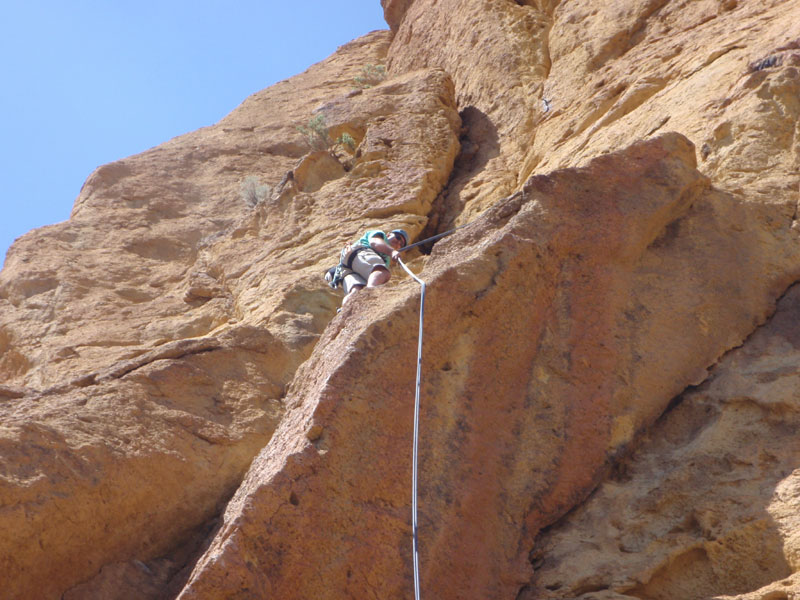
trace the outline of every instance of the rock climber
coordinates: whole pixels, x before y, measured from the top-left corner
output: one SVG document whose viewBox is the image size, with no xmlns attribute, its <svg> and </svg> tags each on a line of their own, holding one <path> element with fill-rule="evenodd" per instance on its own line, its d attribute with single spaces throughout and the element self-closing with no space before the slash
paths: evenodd
<svg viewBox="0 0 800 600">
<path fill-rule="evenodd" d="M 380 230 L 369 230 L 357 241 L 346 246 L 341 253 L 339 265 L 330 269 L 325 277 L 331 286 L 335 288 L 339 282 L 343 283 L 345 295 L 343 303 L 352 297 L 353 293 L 365 287 L 375 287 L 387 283 L 391 276 L 389 269 L 391 261 L 397 261 L 401 249 L 409 244 L 409 234 L 403 229 L 395 229 L 387 234 Z"/>
</svg>

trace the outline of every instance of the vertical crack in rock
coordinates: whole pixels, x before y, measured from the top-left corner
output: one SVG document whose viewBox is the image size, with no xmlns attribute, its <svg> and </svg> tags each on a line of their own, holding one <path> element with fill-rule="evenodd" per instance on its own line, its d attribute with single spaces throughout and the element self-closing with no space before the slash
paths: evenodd
<svg viewBox="0 0 800 600">
<path fill-rule="evenodd" d="M 460 171 L 455 174 L 443 203 L 449 208 L 442 215 L 442 230 L 459 216 L 459 223 L 468 222 L 497 201 L 513 192 L 519 183 L 517 165 L 527 153 L 535 131 L 535 122 L 540 112 L 542 85 L 550 69 L 548 39 L 556 3 L 468 2 L 417 0 L 406 9 L 402 23 L 398 25 L 388 55 L 389 73 L 404 73 L 418 68 L 435 66 L 443 68 L 454 78 L 458 106 L 467 129 Z"/>
<path fill-rule="evenodd" d="M 119 598 L 135 592 L 137 600 L 168 600 L 175 597 L 183 586 L 198 552 L 202 551 L 206 539 L 213 531 L 218 522 L 218 516 L 197 527 L 180 546 L 168 552 L 166 556 L 143 561 L 137 559 L 103 565 L 98 574 L 87 581 L 78 584 L 64 592 L 62 600 L 93 600 L 99 598 Z"/>
</svg>

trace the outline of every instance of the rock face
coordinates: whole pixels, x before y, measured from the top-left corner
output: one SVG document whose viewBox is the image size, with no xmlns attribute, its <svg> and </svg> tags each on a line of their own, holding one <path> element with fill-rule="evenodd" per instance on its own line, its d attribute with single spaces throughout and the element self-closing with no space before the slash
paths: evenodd
<svg viewBox="0 0 800 600">
<path fill-rule="evenodd" d="M 800 186 L 800 4 L 790 1 L 639 1 L 383 0 L 389 31 L 368 33 L 305 72 L 250 97 L 220 123 L 97 170 L 86 182 L 68 222 L 31 232 L 13 245 L 0 276 L 0 565 L 7 598 L 401 598 L 413 594 L 410 529 L 411 438 L 420 288 L 397 268 L 389 285 L 361 291 L 336 314 L 341 298 L 321 281 L 342 244 L 369 228 L 404 227 L 415 239 L 464 224 L 429 253 L 404 258 L 428 283 L 423 360 L 419 506 L 422 595 L 441 598 L 787 598 L 800 593 L 797 509 L 797 314 L 800 271 L 797 214 Z M 313 152 L 299 129 L 321 114 L 331 147 Z M 367 64 L 387 64 L 389 77 L 371 88 L 354 90 L 354 79 Z"/>
<path fill-rule="evenodd" d="M 349 128 L 361 146 L 348 172 L 326 182 L 312 195 L 297 189 L 288 170 L 301 171 L 308 161 L 297 126 L 306 122 L 320 101 L 347 95 L 362 65 L 381 61 L 389 36 L 380 31 L 342 48 L 338 54 L 295 78 L 254 96 L 218 125 L 181 137 L 149 152 L 99 169 L 86 183 L 69 222 L 31 233 L 13 246 L 0 279 L 0 333 L 3 375 L 0 436 L 2 450 L 0 571 L 13 574 L 3 593 L 10 598 L 55 598 L 108 565 L 192 554 L 186 547 L 227 502 L 255 454 L 267 443 L 283 412 L 285 389 L 299 364 L 307 358 L 340 301 L 319 277 L 343 243 L 387 213 L 412 233 L 420 230 L 438 190 L 444 185 L 458 150 L 459 117 L 453 104 L 451 79 L 438 69 L 396 78 L 385 90 L 365 90 L 329 120 L 331 127 Z M 254 173 L 277 190 L 253 209 L 239 198 L 241 183 Z M 185 566 L 178 560 L 131 571 L 168 579 Z M 397 178 L 404 182 L 392 196 L 381 189 Z M 297 95 L 308 98 L 306 105 L 295 105 Z"/>
<path fill-rule="evenodd" d="M 423 581 L 433 597 L 509 597 L 522 586 L 535 533 L 582 500 L 637 434 L 661 415 L 675 394 L 706 376 L 697 369 L 740 341 L 752 327 L 752 315 L 769 311 L 769 294 L 749 298 L 739 278 L 751 281 L 777 269 L 773 259 L 754 251 L 733 268 L 723 267 L 723 251 L 686 264 L 698 230 L 712 240 L 717 221 L 744 208 L 710 190 L 706 179 L 694 168 L 694 150 L 684 137 L 668 134 L 592 161 L 587 166 L 530 178 L 521 193 L 499 203 L 469 227 L 434 249 L 423 272 L 431 289 L 427 311 L 425 408 L 421 488 Z M 366 588 L 376 597 L 406 597 L 411 594 L 408 556 L 393 550 L 407 543 L 408 454 L 410 435 L 417 289 L 410 281 L 392 293 L 362 294 L 335 319 L 296 376 L 288 397 L 289 411 L 229 505 L 220 533 L 198 566 L 181 598 L 265 597 L 298 598 L 357 596 Z M 696 310 L 700 297 L 721 308 L 732 291 L 740 302 L 704 315 Z M 776 237 L 774 246 L 789 245 L 794 234 L 787 228 Z M 652 327 L 639 332 L 637 313 L 646 309 Z M 755 230 L 726 242 L 741 248 Z M 795 253 L 780 269 L 790 269 L 800 257 Z M 653 286 L 654 264 L 660 265 L 657 290 Z M 682 344 L 673 343 L 675 327 L 682 330 Z M 323 434 L 311 441 L 305 433 L 315 428 Z M 305 570 L 320 574 L 319 578 L 302 577 Z"/>
<path fill-rule="evenodd" d="M 754 333 L 744 346 L 728 353 L 702 385 L 680 396 L 630 457 L 619 464 L 612 475 L 585 504 L 541 538 L 536 551 L 537 569 L 531 587 L 521 598 L 564 598 L 604 590 L 596 598 L 698 598 L 743 593 L 766 585 L 764 589 L 742 598 L 790 598 L 800 590 L 794 576 L 800 564 L 798 529 L 798 420 L 798 373 L 800 341 L 800 289 L 796 285 L 783 298 L 769 323 Z"/>
</svg>

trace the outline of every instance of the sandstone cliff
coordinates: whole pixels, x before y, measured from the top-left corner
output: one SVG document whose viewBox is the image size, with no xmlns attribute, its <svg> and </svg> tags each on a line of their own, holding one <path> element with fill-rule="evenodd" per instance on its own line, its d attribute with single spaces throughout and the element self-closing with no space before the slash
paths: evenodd
<svg viewBox="0 0 800 600">
<path fill-rule="evenodd" d="M 422 596 L 442 598 L 788 598 L 800 593 L 798 398 L 800 241 L 796 218 L 800 191 L 800 4 L 795 0 L 601 0 L 382 0 L 389 30 L 367 34 L 305 72 L 254 95 L 219 123 L 96 170 L 85 183 L 68 222 L 31 232 L 13 244 L 0 277 L 0 571 L 6 598 L 411 598 L 410 463 L 419 288 L 397 268 L 388 286 L 361 292 L 337 314 L 340 298 L 321 278 L 342 244 L 370 227 L 403 227 L 417 238 L 465 224 L 426 253 L 405 257 L 428 283 L 422 397 L 419 506 Z M 322 114 L 332 139 L 351 135 L 355 146 L 311 153 L 297 127 Z M 355 90 L 353 81 L 368 64 L 386 64 L 389 77 L 373 87 Z M 249 204 L 240 197 L 246 181 L 271 188 Z"/>
</svg>

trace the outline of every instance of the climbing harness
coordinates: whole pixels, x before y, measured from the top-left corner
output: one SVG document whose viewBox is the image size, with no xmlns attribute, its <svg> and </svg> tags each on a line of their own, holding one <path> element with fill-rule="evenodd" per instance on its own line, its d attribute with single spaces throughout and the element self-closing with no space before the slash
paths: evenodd
<svg viewBox="0 0 800 600">
<path fill-rule="evenodd" d="M 348 269 L 352 269 L 352 264 L 357 254 L 363 251 L 371 250 L 371 248 L 359 245 L 351 245 L 347 244 L 342 250 L 340 254 L 340 262 L 339 264 Z"/>
<path fill-rule="evenodd" d="M 369 249 L 359 245 L 347 245 L 342 250 L 340 254 L 340 262 L 326 271 L 325 278 L 331 288 L 335 290 L 344 281 L 345 271 L 352 269 L 352 263 L 358 253 Z"/>
<path fill-rule="evenodd" d="M 342 283 L 344 279 L 344 275 L 343 270 L 341 264 L 336 264 L 338 265 L 329 268 L 326 272 L 324 277 L 330 287 L 335 290 Z"/>
<path fill-rule="evenodd" d="M 350 270 L 354 259 L 357 254 L 371 248 L 355 244 L 348 244 L 342 250 L 340 254 L 340 262 L 336 265 L 326 270 L 324 277 L 331 288 L 335 290 L 342 284 L 345 274 L 345 270 Z M 405 246 L 398 251 L 401 252 L 426 243 L 437 240 L 467 225 L 465 224 L 445 232 Z M 408 234 L 403 230 L 393 230 L 392 233 L 402 232 L 404 239 L 407 239 Z"/>
<path fill-rule="evenodd" d="M 425 282 L 420 279 L 398 258 L 398 262 L 402 267 L 421 287 L 420 311 L 418 341 L 418 346 L 415 401 L 413 434 L 412 471 L 412 539 L 415 600 L 420 600 L 418 545 L 417 504 L 417 478 L 419 423 L 422 355 L 424 323 L 424 308 L 426 288 Z"/>
<path fill-rule="evenodd" d="M 345 245 L 340 252 L 340 260 L 338 264 L 326 270 L 324 277 L 332 289 L 337 289 L 343 282 L 346 274 L 345 271 L 352 270 L 353 261 L 360 252 L 369 251 L 375 252 L 371 247 L 362 245 L 358 242 Z M 408 234 L 403 230 L 393 230 L 392 233 L 401 233 L 404 239 L 408 239 Z M 376 252 L 380 256 L 385 256 Z"/>
</svg>

